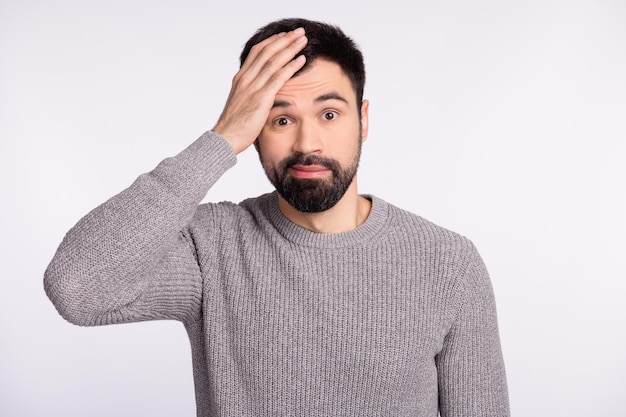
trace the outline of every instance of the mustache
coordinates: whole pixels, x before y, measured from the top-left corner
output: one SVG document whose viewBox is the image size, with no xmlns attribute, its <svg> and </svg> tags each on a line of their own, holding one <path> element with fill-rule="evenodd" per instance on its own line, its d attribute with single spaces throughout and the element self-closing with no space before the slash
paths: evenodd
<svg viewBox="0 0 626 417">
<path fill-rule="evenodd" d="M 292 167 L 296 165 L 301 165 L 305 166 L 310 165 L 315 165 L 322 166 L 330 170 L 335 174 L 338 174 L 340 170 L 340 164 L 336 160 L 316 155 L 294 154 L 282 160 L 279 165 L 280 165 L 281 170 L 285 171 Z"/>
</svg>

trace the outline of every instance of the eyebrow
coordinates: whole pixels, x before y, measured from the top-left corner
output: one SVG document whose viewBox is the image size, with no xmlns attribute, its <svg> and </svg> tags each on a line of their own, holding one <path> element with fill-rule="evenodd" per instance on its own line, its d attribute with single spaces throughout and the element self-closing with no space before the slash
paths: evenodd
<svg viewBox="0 0 626 417">
<path fill-rule="evenodd" d="M 315 103 L 319 103 L 331 100 L 336 100 L 341 101 L 347 104 L 349 104 L 347 99 L 342 96 L 338 93 L 333 91 L 334 92 L 329 92 L 321 95 L 315 98 L 314 101 Z M 282 108 L 291 107 L 293 103 L 283 100 L 276 100 L 273 104 L 272 108 Z"/>
</svg>

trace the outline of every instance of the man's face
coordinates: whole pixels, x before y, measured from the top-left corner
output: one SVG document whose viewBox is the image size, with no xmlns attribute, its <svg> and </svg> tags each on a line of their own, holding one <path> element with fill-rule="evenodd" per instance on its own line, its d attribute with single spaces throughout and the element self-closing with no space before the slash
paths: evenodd
<svg viewBox="0 0 626 417">
<path fill-rule="evenodd" d="M 338 64 L 318 58 L 306 71 L 289 80 L 277 94 L 273 107 L 257 142 L 257 148 L 264 170 L 282 198 L 300 212 L 321 212 L 333 207 L 343 196 L 354 180 L 360 156 L 361 145 L 367 136 L 368 116 L 368 101 L 363 101 L 360 114 L 357 104 L 355 92 L 350 81 Z"/>
</svg>

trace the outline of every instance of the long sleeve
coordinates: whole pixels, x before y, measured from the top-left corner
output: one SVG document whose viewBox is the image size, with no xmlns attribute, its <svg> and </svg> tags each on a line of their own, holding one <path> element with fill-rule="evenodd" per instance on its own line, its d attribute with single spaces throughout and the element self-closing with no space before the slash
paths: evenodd
<svg viewBox="0 0 626 417">
<path fill-rule="evenodd" d="M 194 214 L 198 205 L 209 189 L 225 171 L 235 164 L 236 157 L 231 147 L 218 134 L 207 132 L 176 156 L 164 160 L 152 171 L 142 175 L 128 188 L 96 208 L 79 221 L 65 236 L 44 275 L 44 289 L 61 315 L 70 322 L 80 325 L 95 325 L 163 318 L 188 320 L 199 307 L 201 290 L 198 265 L 191 239 L 184 231 Z"/>
<path fill-rule="evenodd" d="M 448 333 L 445 338 L 443 348 L 436 358 L 438 371 L 440 407 L 441 417 L 505 417 L 510 415 L 505 370 L 500 345 L 494 296 L 488 274 L 483 262 L 475 251 L 463 277 L 459 282 L 458 297 L 452 301 L 456 307 L 456 316 Z"/>
</svg>

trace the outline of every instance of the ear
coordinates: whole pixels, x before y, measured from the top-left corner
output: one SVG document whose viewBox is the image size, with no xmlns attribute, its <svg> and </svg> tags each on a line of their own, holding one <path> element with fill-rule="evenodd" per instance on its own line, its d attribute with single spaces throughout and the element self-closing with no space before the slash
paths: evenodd
<svg viewBox="0 0 626 417">
<path fill-rule="evenodd" d="M 364 100 L 362 101 L 361 112 L 361 129 L 362 143 L 363 141 L 364 143 L 367 138 L 369 129 L 369 102 L 368 100 Z"/>
</svg>

